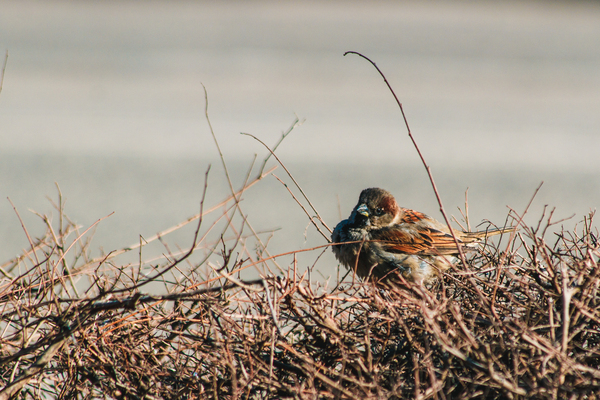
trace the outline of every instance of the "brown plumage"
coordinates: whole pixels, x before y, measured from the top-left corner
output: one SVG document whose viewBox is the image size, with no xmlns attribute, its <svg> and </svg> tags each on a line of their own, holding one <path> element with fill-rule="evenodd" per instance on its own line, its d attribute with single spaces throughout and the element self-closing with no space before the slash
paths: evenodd
<svg viewBox="0 0 600 400">
<path fill-rule="evenodd" d="M 337 259 L 345 266 L 353 270 L 363 279 L 390 280 L 399 272 L 406 279 L 419 283 L 428 282 L 457 262 L 458 248 L 447 226 L 419 212 L 399 207 L 393 196 L 387 191 L 377 188 L 370 188 L 362 191 L 357 204 L 348 219 L 342 221 L 335 227 L 332 237 L 334 243 L 354 242 L 332 246 Z M 463 250 L 468 251 L 476 248 L 481 239 L 514 230 L 514 228 L 507 228 L 473 232 L 465 232 L 453 230 Z"/>
</svg>

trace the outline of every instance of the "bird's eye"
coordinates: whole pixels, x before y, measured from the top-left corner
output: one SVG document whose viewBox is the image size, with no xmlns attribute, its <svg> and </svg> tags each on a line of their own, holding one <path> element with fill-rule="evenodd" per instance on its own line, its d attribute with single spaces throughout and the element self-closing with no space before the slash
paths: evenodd
<svg viewBox="0 0 600 400">
<path fill-rule="evenodd" d="M 384 214 L 384 209 L 380 207 L 375 210 L 375 214 L 376 216 L 380 216 Z"/>
</svg>

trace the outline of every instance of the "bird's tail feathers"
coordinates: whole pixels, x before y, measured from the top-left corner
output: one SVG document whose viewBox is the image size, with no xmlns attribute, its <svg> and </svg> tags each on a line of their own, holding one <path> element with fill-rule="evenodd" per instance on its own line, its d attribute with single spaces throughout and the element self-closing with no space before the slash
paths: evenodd
<svg viewBox="0 0 600 400">
<path fill-rule="evenodd" d="M 465 232 L 465 237 L 471 239 L 475 240 L 501 234 L 508 233 L 515 231 L 517 227 L 506 227 L 504 228 L 498 228 L 490 229 L 482 231 L 470 232 Z"/>
</svg>

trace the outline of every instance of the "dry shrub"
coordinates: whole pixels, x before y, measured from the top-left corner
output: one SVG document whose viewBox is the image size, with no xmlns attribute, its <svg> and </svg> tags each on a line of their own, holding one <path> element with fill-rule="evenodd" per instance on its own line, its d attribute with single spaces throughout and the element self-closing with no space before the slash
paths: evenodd
<svg viewBox="0 0 600 400">
<path fill-rule="evenodd" d="M 255 280 L 242 280 L 241 269 L 270 262 L 262 249 L 259 262 L 248 237 L 233 227 L 235 203 L 232 196 L 218 207 L 202 213 L 201 223 L 211 213 L 221 212 L 226 223 L 215 243 L 203 233 L 216 227 L 199 224 L 192 248 L 177 255 L 170 254 L 159 263 L 118 264 L 119 251 L 94 259 L 89 256 L 89 242 L 61 212 L 55 227 L 46 216 L 47 234 L 32 242 L 30 251 L 2 265 L 0 288 L 1 325 L 0 374 L 3 387 L 0 398 L 217 398 L 438 398 L 595 398 L 600 386 L 599 244 L 591 213 L 574 232 L 561 231 L 548 238 L 552 215 L 543 218 L 537 227 L 522 227 L 518 234 L 487 245 L 431 288 L 408 284 L 381 289 L 352 280 L 351 275 L 332 288 L 308 279 L 304 269 L 293 263 L 275 278 L 265 273 Z M 163 287 L 163 295 L 142 294 L 147 284 Z M 203 255 L 199 261 L 190 262 L 192 250 Z M 121 252 L 137 252 L 130 247 Z"/>
<path fill-rule="evenodd" d="M 90 250 L 90 236 L 65 217 L 61 197 L 57 203 L 58 221 L 40 215 L 47 228 L 42 238 L 29 238 L 30 250 L 0 266 L 0 399 L 19 398 L 269 399 L 364 398 L 468 399 L 577 398 L 596 399 L 600 388 L 600 248 L 591 213 L 572 233 L 562 230 L 550 236 L 552 213 L 541 218 L 537 227 L 528 227 L 514 211 L 510 215 L 520 227 L 519 233 L 485 245 L 430 288 L 407 283 L 393 287 L 376 287 L 346 277 L 332 287 L 310 279 L 305 265 L 279 265 L 240 209 L 237 198 L 265 175 L 262 167 L 256 179 L 246 181 L 241 190 L 229 198 L 168 231 L 134 245 L 94 258 Z M 198 219 L 198 224 L 189 249 L 172 252 L 163 237 Z M 142 248 L 156 242 L 163 242 L 166 255 L 159 260 L 143 260 Z M 320 231 L 327 228 L 314 209 L 306 212 Z M 258 279 L 243 279 L 249 267 L 260 269 Z M 120 258 L 139 252 L 138 262 Z"/>
</svg>

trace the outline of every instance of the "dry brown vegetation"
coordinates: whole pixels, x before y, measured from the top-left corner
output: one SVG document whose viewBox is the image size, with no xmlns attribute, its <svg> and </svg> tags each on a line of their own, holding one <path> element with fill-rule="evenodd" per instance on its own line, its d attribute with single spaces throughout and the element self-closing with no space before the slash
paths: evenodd
<svg viewBox="0 0 600 400">
<path fill-rule="evenodd" d="M 277 398 L 313 399 L 318 398 L 595 398 L 600 388 L 599 238 L 591 214 L 573 231 L 552 233 L 552 212 L 541 218 L 538 227 L 521 226 L 519 234 L 485 246 L 435 286 L 427 288 L 410 284 L 384 289 L 353 281 L 350 275 L 332 288 L 308 279 L 305 265 L 278 265 L 259 244 L 259 235 L 241 235 L 247 217 L 235 222 L 236 200 L 232 195 L 222 203 L 185 222 L 198 224 L 193 246 L 176 254 L 168 254 L 160 261 L 119 264 L 120 255 L 141 251 L 133 246 L 94 259 L 90 257 L 90 240 L 63 214 L 61 201 L 56 205 L 60 218 L 54 222 L 41 215 L 48 228 L 45 236 L 31 240 L 31 248 L 21 256 L 2 265 L 0 287 L 0 360 L 1 398 Z M 243 280 L 245 268 L 261 265 L 262 277 L 252 280 Z M 150 285 L 162 296 L 143 294 Z M 212 223 L 204 225 L 211 214 L 218 214 Z M 267 271 L 281 268 L 276 277 Z M 245 183 L 246 191 L 256 180 Z"/>
<path fill-rule="evenodd" d="M 90 231 L 83 231 L 66 217 L 59 194 L 56 221 L 40 214 L 47 231 L 40 239 L 28 236 L 31 247 L 20 256 L 0 265 L 0 399 L 17 398 L 264 399 L 287 398 L 377 399 L 381 398 L 450 399 L 597 398 L 600 391 L 600 246 L 592 212 L 572 231 L 557 230 L 550 211 L 541 216 L 536 226 L 526 226 L 514 210 L 509 217 L 519 226 L 519 232 L 483 246 L 431 288 L 409 283 L 383 289 L 353 280 L 352 275 L 328 285 L 311 278 L 292 253 L 283 258 L 272 256 L 239 207 L 240 195 L 273 171 L 261 169 L 256 179 L 247 179 L 241 190 L 235 191 L 219 205 L 202 205 L 199 214 L 168 231 L 129 247 L 93 258 Z M 143 247 L 165 240 L 169 232 L 189 224 L 197 224 L 187 249 L 172 251 L 164 241 L 165 256 L 158 260 L 143 259 Z M 321 233 L 328 229 L 297 186 L 293 191 Z M 251 267 L 260 272 L 257 279 L 244 278 Z M 313 250 L 316 266 L 325 247 Z"/>
</svg>

